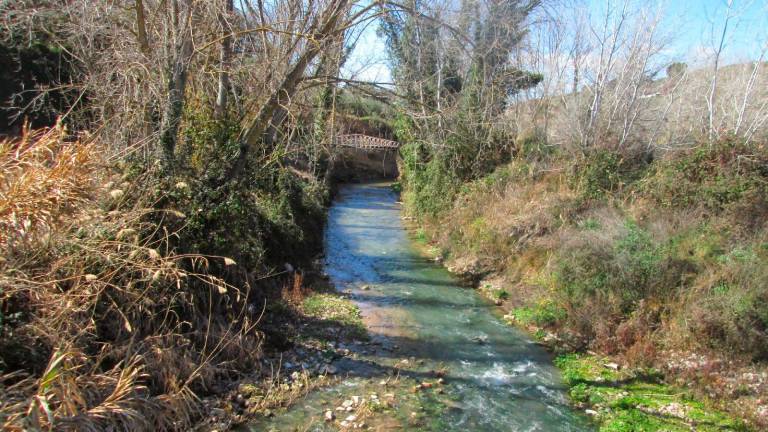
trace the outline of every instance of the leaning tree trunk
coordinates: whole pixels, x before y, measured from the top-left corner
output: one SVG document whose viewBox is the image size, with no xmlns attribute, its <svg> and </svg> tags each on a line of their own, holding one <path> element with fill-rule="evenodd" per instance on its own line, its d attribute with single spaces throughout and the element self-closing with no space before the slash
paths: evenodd
<svg viewBox="0 0 768 432">
<path fill-rule="evenodd" d="M 326 48 L 329 41 L 333 40 L 335 35 L 344 29 L 339 29 L 340 20 L 346 13 L 349 0 L 336 0 L 327 7 L 318 20 L 319 24 L 312 33 L 313 43 L 308 44 L 304 51 L 299 54 L 296 61 L 285 76 L 278 87 L 261 107 L 255 119 L 251 122 L 242 137 L 239 157 L 232 170 L 232 176 L 237 176 L 245 167 L 249 150 L 265 143 L 268 152 L 272 144 L 271 142 L 276 130 L 286 117 L 287 112 L 285 108 L 295 94 L 301 81 L 304 79 L 306 71 L 311 62 Z"/>
</svg>

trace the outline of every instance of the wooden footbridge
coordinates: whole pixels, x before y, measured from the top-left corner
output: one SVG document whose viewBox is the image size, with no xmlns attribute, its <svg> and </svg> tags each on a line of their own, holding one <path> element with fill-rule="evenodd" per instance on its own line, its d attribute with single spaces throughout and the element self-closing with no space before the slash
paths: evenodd
<svg viewBox="0 0 768 432">
<path fill-rule="evenodd" d="M 346 147 L 369 150 L 379 150 L 398 149 L 400 145 L 399 142 L 382 138 L 359 134 L 336 135 L 335 145 L 341 147 Z"/>
</svg>

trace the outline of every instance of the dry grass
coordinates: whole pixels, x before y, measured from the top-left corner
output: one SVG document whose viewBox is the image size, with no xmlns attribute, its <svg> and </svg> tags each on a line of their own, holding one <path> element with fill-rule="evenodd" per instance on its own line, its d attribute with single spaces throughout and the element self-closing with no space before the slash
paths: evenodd
<svg viewBox="0 0 768 432">
<path fill-rule="evenodd" d="M 185 430 L 200 416 L 199 394 L 204 393 L 221 378 L 258 363 L 262 336 L 255 328 L 260 308 L 249 307 L 249 286 L 234 287 L 209 271 L 210 260 L 222 261 L 218 267 L 237 267 L 231 259 L 175 253 L 173 245 L 174 234 L 162 222 L 184 220 L 184 215 L 172 209 L 155 209 L 150 176 L 109 181 L 96 173 L 110 173 L 101 157 L 105 152 L 94 139 L 72 140 L 60 126 L 46 131 L 27 132 L 20 140 L 0 142 L 0 223 L 3 254 L 0 258 L 0 308 L 3 320 L 0 332 L 0 421 L 4 430 Z"/>
</svg>

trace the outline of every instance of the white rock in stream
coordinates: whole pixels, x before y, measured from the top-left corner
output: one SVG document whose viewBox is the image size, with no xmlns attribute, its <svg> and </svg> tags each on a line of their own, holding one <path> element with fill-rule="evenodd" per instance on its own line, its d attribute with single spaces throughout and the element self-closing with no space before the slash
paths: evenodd
<svg viewBox="0 0 768 432">
<path fill-rule="evenodd" d="M 333 411 L 329 410 L 327 412 L 326 410 L 324 417 L 326 422 L 330 422 L 334 420 L 335 420 L 336 417 Z"/>
<path fill-rule="evenodd" d="M 363 399 L 359 396 L 352 396 L 352 401 L 355 407 L 361 404 L 362 400 Z"/>
<path fill-rule="evenodd" d="M 354 422 L 357 418 L 357 416 L 355 415 L 350 415 L 345 418 L 345 421 L 350 422 Z"/>
</svg>

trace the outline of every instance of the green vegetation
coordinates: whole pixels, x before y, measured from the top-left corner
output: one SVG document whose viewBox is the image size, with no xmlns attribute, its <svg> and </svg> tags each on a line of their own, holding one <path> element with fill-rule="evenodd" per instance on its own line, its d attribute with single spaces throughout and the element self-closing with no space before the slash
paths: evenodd
<svg viewBox="0 0 768 432">
<path fill-rule="evenodd" d="M 711 407 L 696 401 L 684 390 L 660 383 L 658 372 L 651 370 L 614 370 L 608 359 L 584 355 L 570 354 L 559 356 L 554 363 L 562 370 L 563 376 L 570 388 L 571 399 L 581 407 L 592 411 L 601 432 L 658 431 L 689 431 L 693 429 L 703 431 L 745 431 L 749 430 L 743 422 Z"/>
<path fill-rule="evenodd" d="M 555 325 L 566 317 L 566 311 L 558 306 L 552 301 L 545 300 L 531 307 L 521 307 L 513 309 L 511 316 L 519 323 L 525 326 L 533 325 L 541 327 L 547 327 Z"/>
<path fill-rule="evenodd" d="M 577 349 L 587 348 L 619 357 L 629 365 L 666 367 L 666 349 L 705 352 L 716 358 L 736 358 L 757 365 L 767 357 L 768 335 L 768 274 L 765 220 L 768 210 L 765 196 L 766 180 L 761 167 L 766 156 L 763 147 L 746 147 L 729 139 L 704 148 L 668 154 L 650 163 L 636 158 L 623 160 L 614 153 L 598 152 L 574 159 L 549 156 L 533 161 L 521 157 L 476 180 L 462 183 L 448 210 L 429 214 L 414 208 L 424 228 L 450 260 L 469 257 L 485 264 L 479 270 L 503 276 L 503 283 L 514 302 L 508 317 L 518 324 L 531 328 L 539 339 Z M 587 406 L 597 406 L 602 430 L 688 430 L 693 423 L 697 428 L 739 430 L 741 426 L 698 402 L 707 384 L 708 394 L 742 416 L 759 403 L 761 392 L 736 378 L 742 391 L 728 390 L 715 375 L 682 368 L 663 371 L 670 374 L 683 373 L 693 382 L 685 397 L 660 382 L 647 382 L 634 375 L 625 383 L 625 377 L 603 376 L 601 381 L 622 381 L 619 386 L 589 383 L 589 378 L 570 378 L 574 400 Z M 681 405 L 687 416 L 685 420 L 658 413 Z M 569 375 L 578 372 L 578 363 L 559 361 Z M 610 375 L 614 372 L 600 366 L 595 373 Z M 487 295 L 498 300 L 493 289 Z M 738 398 L 740 406 L 728 404 Z"/>
<path fill-rule="evenodd" d="M 348 299 L 341 297 L 337 294 L 312 294 L 303 300 L 301 307 L 302 312 L 309 318 L 315 320 L 308 329 L 308 335 L 319 334 L 327 335 L 333 334 L 336 339 L 343 336 L 348 338 L 367 339 L 367 331 L 362 319 L 359 308 Z"/>
</svg>

